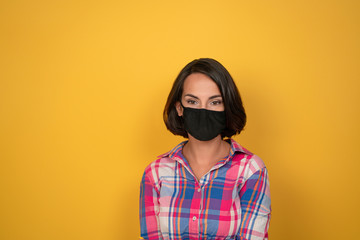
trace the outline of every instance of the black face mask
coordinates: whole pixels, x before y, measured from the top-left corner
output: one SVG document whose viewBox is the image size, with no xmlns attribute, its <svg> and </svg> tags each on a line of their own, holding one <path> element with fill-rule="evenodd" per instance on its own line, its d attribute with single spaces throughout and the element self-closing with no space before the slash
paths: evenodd
<svg viewBox="0 0 360 240">
<path fill-rule="evenodd" d="M 180 101 L 183 108 L 183 112 L 184 126 L 185 130 L 192 136 L 197 139 L 201 141 L 208 141 L 214 138 L 220 134 L 226 127 L 226 118 L 225 111 L 215 111 L 204 109 L 200 109 L 184 107 Z"/>
</svg>

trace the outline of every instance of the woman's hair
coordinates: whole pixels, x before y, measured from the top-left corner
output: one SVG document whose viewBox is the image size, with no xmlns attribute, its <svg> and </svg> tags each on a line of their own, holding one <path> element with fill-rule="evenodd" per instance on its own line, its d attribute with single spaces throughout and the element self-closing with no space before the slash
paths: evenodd
<svg viewBox="0 0 360 240">
<path fill-rule="evenodd" d="M 226 127 L 221 134 L 222 137 L 230 137 L 241 132 L 245 126 L 246 120 L 246 115 L 239 92 L 231 76 L 224 66 L 214 59 L 208 58 L 199 58 L 201 59 L 196 59 L 189 63 L 181 70 L 174 83 L 169 95 L 164 109 L 163 116 L 167 129 L 175 135 L 181 135 L 187 139 L 188 135 L 184 128 L 183 118 L 178 115 L 175 104 L 176 102 L 181 101 L 183 90 L 183 86 L 186 79 L 191 73 L 201 73 L 206 75 L 212 79 L 217 85 L 221 93 L 223 100 L 226 117 Z"/>
</svg>

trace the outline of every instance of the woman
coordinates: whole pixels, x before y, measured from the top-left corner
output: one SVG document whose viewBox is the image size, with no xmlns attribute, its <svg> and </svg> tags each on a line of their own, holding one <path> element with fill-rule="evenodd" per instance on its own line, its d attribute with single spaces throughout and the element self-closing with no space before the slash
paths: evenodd
<svg viewBox="0 0 360 240">
<path fill-rule="evenodd" d="M 179 74 L 174 83 L 164 110 L 164 121 L 169 131 L 176 135 L 180 135 L 188 139 L 163 155 L 146 167 L 141 183 L 140 198 L 140 213 L 141 235 L 143 239 L 255 239 L 267 239 L 271 208 L 268 176 L 266 167 L 261 159 L 247 150 L 236 142 L 231 137 L 241 132 L 246 122 L 246 116 L 238 90 L 228 71 L 216 60 L 207 58 L 201 58 L 193 61 L 186 65 Z"/>
</svg>

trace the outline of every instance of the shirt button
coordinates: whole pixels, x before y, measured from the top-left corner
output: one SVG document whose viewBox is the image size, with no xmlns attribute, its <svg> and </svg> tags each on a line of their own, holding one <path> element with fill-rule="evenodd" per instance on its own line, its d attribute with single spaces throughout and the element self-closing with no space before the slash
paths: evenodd
<svg viewBox="0 0 360 240">
<path fill-rule="evenodd" d="M 200 192 L 201 190 L 199 187 L 197 191 Z"/>
<path fill-rule="evenodd" d="M 193 221 L 195 221 L 197 219 L 196 216 L 193 216 Z"/>
</svg>

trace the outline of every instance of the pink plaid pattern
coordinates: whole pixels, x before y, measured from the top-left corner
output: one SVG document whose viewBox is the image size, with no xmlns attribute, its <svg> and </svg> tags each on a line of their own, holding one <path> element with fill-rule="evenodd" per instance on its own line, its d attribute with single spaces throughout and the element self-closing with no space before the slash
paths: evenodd
<svg viewBox="0 0 360 240">
<path fill-rule="evenodd" d="M 185 240 L 202 239 L 240 239 L 244 240 L 263 239 L 268 239 L 268 232 L 271 209 L 270 191 L 267 170 L 262 160 L 230 138 L 231 149 L 230 154 L 225 158 L 221 160 L 206 174 L 198 181 L 195 177 L 188 163 L 182 154 L 182 148 L 186 142 L 182 142 L 169 152 L 160 156 L 157 160 L 147 166 L 142 179 L 140 194 L 140 215 L 141 237 L 147 239 Z"/>
</svg>

